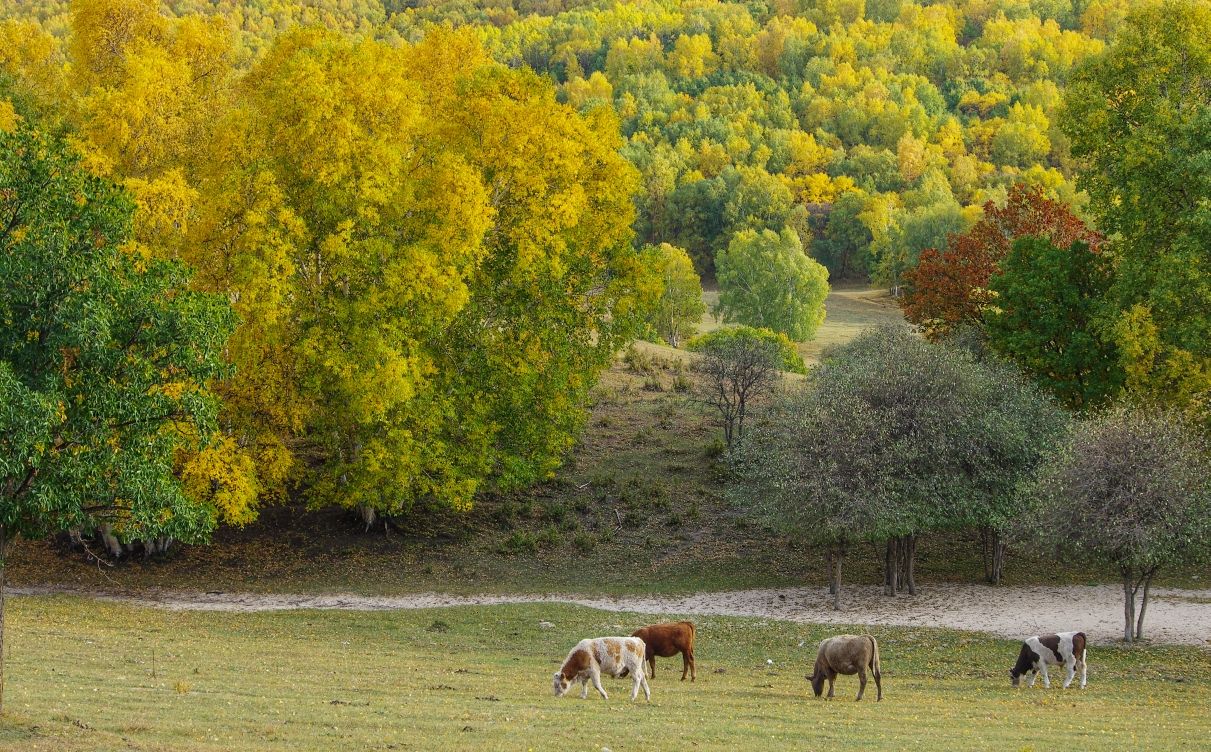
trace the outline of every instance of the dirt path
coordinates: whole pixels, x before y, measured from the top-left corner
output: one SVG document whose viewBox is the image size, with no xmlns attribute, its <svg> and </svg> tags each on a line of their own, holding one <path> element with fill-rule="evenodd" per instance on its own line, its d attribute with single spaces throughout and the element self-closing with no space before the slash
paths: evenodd
<svg viewBox="0 0 1211 752">
<path fill-rule="evenodd" d="M 748 616 L 812 623 L 939 627 L 986 632 L 1009 638 L 1038 633 L 1082 628 L 1093 642 L 1106 643 L 1119 639 L 1122 629 L 1122 594 L 1116 586 L 1008 587 L 995 588 L 976 585 L 929 585 L 916 597 L 885 598 L 879 587 L 850 587 L 845 590 L 845 610 L 833 611 L 825 591 L 819 588 L 762 589 L 672 596 L 591 597 L 559 594 L 458 596 L 433 593 L 399 596 L 369 596 L 350 594 L 307 595 L 164 591 L 149 591 L 132 594 L 27 587 L 11 589 L 12 594 L 29 596 L 63 593 L 172 610 L 227 611 L 245 612 L 301 609 L 392 610 L 509 603 L 565 602 L 606 610 L 655 614 Z M 1154 643 L 1211 646 L 1211 590 L 1183 590 L 1160 588 L 1155 590 L 1147 613 L 1146 634 Z"/>
</svg>

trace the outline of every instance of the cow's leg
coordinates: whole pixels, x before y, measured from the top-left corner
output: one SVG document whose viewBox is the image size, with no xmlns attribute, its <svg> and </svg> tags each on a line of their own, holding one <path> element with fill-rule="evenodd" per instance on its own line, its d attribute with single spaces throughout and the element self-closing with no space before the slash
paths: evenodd
<svg viewBox="0 0 1211 752">
<path fill-rule="evenodd" d="M 1043 676 L 1044 688 L 1050 689 L 1050 684 L 1046 661 L 1040 661 L 1042 677 Z"/>
<path fill-rule="evenodd" d="M 593 685 L 601 695 L 603 699 L 608 700 L 608 696 L 601 683 L 600 672 L 594 669 L 591 674 Z"/>
<path fill-rule="evenodd" d="M 1086 687 L 1087 669 L 1087 664 L 1082 655 L 1082 659 L 1080 662 L 1081 669 L 1080 688 L 1083 689 Z"/>
<path fill-rule="evenodd" d="M 692 648 L 687 652 L 687 655 L 690 668 L 691 682 L 694 682 L 696 679 L 696 665 L 694 655 Z"/>
<path fill-rule="evenodd" d="M 638 669 L 632 672 L 633 678 L 633 685 L 631 698 L 632 702 L 636 699 L 640 688 L 644 689 L 645 697 L 650 703 L 650 691 L 642 664 Z"/>
<path fill-rule="evenodd" d="M 587 676 L 583 676 L 579 679 L 582 687 L 580 698 L 582 699 L 587 699 L 588 692 L 589 686 L 589 679 Z"/>
<path fill-rule="evenodd" d="M 837 675 L 834 671 L 828 670 L 827 677 L 829 685 L 829 690 L 826 698 L 834 698 L 834 689 L 835 679 Z"/>
<path fill-rule="evenodd" d="M 1064 665 L 1065 669 L 1065 679 L 1062 686 L 1065 690 L 1069 687 L 1075 675 L 1075 660 L 1070 661 L 1066 661 Z"/>
<path fill-rule="evenodd" d="M 655 653 L 653 652 L 646 655 L 646 663 L 648 670 L 647 675 L 654 679 L 655 675 Z"/>
<path fill-rule="evenodd" d="M 877 702 L 882 700 L 882 696 L 881 685 L 881 674 L 880 670 L 876 668 L 871 670 L 876 684 L 877 692 Z"/>
<path fill-rule="evenodd" d="M 861 701 L 864 693 L 867 682 L 867 678 L 865 670 L 859 667 L 858 676 L 860 684 L 858 693 L 855 701 Z"/>
<path fill-rule="evenodd" d="M 689 671 L 690 663 L 691 660 L 690 655 L 691 655 L 688 651 L 684 650 L 682 651 L 683 661 L 683 671 L 681 681 L 685 680 Z"/>
<path fill-rule="evenodd" d="M 1031 678 L 1028 687 L 1033 688 L 1038 677 L 1038 669 L 1031 669 Z"/>
</svg>

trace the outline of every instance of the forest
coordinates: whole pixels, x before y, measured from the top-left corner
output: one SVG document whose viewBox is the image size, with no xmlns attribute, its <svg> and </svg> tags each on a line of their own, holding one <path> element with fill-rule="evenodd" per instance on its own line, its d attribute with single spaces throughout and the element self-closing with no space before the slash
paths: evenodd
<svg viewBox="0 0 1211 752">
<path fill-rule="evenodd" d="M 21 406 L 4 434 L 6 530 L 24 536 L 95 529 L 116 556 L 134 542 L 151 551 L 255 519 L 262 505 L 289 498 L 359 510 L 366 522 L 419 508 L 468 509 L 479 496 L 549 481 L 581 434 L 590 388 L 635 336 L 682 345 L 703 313 L 702 282 L 720 287 L 716 315 L 801 343 L 815 336 L 830 283 L 886 286 L 929 340 L 964 343 L 975 337 L 1077 414 L 1128 399 L 1160 404 L 1205 427 L 1211 379 L 1211 295 L 1206 252 L 1211 235 L 1208 4 L 1203 0 L 979 0 L 918 3 L 903 0 L 494 2 L 75 0 L 0 5 L 0 131 L 5 134 L 6 249 L 5 273 L 5 402 Z M 90 333 L 72 325 L 112 306 Z M 122 419 L 122 405 L 140 404 L 146 418 Z M 53 214 L 87 196 L 87 211 Z"/>
</svg>

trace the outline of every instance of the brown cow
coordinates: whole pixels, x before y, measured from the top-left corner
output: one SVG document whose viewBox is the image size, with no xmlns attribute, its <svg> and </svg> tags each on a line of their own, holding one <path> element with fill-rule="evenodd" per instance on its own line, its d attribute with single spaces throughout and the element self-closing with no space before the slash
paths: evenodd
<svg viewBox="0 0 1211 752">
<path fill-rule="evenodd" d="M 867 683 L 866 668 L 870 667 L 878 691 L 877 702 L 882 700 L 880 659 L 876 639 L 869 635 L 841 635 L 825 639 L 820 643 L 814 669 L 810 679 L 815 696 L 819 697 L 823 689 L 823 684 L 826 678 L 829 685 L 828 698 L 834 697 L 834 681 L 838 674 L 858 674 L 860 686 L 856 701 L 861 701 Z"/>
<path fill-rule="evenodd" d="M 655 678 L 655 657 L 671 657 L 680 652 L 683 657 L 683 673 L 681 678 L 683 682 L 688 672 L 693 682 L 696 678 L 696 671 L 694 655 L 694 644 L 696 632 L 694 624 L 688 621 L 664 623 L 647 626 L 633 632 L 631 636 L 641 638 L 646 646 L 646 660 L 649 666 L 648 677 Z"/>
</svg>

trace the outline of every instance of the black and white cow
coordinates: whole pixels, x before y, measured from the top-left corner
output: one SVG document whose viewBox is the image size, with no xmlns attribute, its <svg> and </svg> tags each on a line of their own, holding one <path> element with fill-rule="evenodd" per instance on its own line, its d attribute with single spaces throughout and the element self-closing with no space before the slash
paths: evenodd
<svg viewBox="0 0 1211 752">
<path fill-rule="evenodd" d="M 1085 689 L 1087 672 L 1086 653 L 1086 635 L 1082 632 L 1060 632 L 1062 633 L 1028 637 L 1024 642 L 1015 665 L 1009 672 L 1014 687 L 1018 686 L 1021 677 L 1028 672 L 1032 674 L 1028 687 L 1033 687 L 1039 673 L 1041 671 L 1045 687 L 1050 688 L 1047 665 L 1065 665 L 1066 677 L 1062 687 L 1068 688 L 1074 678 L 1076 667 L 1080 666 L 1080 687 Z"/>
</svg>

